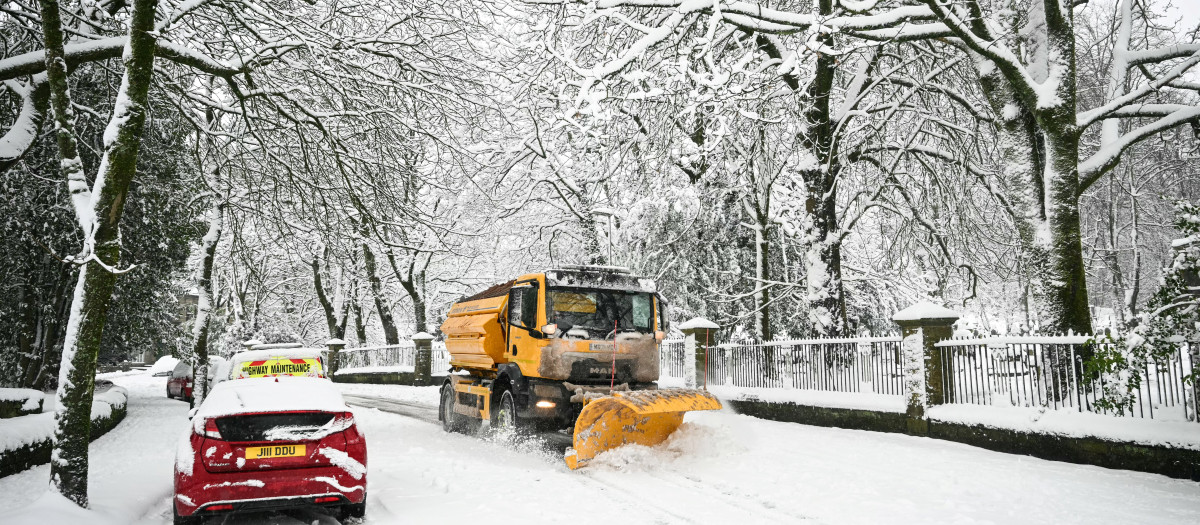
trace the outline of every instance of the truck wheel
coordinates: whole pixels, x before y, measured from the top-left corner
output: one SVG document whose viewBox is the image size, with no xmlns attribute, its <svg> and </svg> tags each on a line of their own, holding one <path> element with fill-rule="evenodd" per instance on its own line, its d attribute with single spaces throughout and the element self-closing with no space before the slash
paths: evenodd
<svg viewBox="0 0 1200 525">
<path fill-rule="evenodd" d="M 442 387 L 439 406 L 443 429 L 446 432 L 463 432 L 466 426 L 463 416 L 454 410 L 454 406 L 456 402 L 456 397 L 453 385 L 447 384 Z"/>
<path fill-rule="evenodd" d="M 500 401 L 496 413 L 493 428 L 502 433 L 515 434 L 520 434 L 523 430 L 522 421 L 518 418 L 515 407 L 515 401 L 513 396 L 511 390 L 504 390 L 501 395 Z"/>
</svg>

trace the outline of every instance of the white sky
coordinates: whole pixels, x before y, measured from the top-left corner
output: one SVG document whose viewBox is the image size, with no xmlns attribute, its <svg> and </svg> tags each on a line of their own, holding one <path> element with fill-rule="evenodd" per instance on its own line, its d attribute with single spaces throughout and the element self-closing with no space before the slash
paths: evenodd
<svg viewBox="0 0 1200 525">
<path fill-rule="evenodd" d="M 1175 7 L 1167 12 L 1173 16 L 1181 18 L 1181 31 L 1193 28 L 1200 22 L 1200 0 L 1171 0 Z"/>
</svg>

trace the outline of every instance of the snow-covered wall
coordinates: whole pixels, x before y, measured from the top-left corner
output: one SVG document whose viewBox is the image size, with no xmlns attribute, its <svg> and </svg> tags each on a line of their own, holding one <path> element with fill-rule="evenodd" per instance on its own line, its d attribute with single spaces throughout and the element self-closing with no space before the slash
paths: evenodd
<svg viewBox="0 0 1200 525">
<path fill-rule="evenodd" d="M 0 420 L 0 478 L 49 461 L 55 424 L 53 411 Z M 127 391 L 123 388 L 115 386 L 104 392 L 95 394 L 91 411 L 92 427 L 91 438 L 94 440 L 113 428 L 124 418 L 127 410 Z"/>
</svg>

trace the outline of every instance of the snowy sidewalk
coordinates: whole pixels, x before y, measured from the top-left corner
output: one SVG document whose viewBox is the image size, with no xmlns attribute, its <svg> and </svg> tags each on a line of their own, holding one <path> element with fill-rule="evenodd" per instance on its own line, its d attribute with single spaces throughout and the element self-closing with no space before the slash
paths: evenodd
<svg viewBox="0 0 1200 525">
<path fill-rule="evenodd" d="M 166 503 L 172 498 L 174 450 L 179 436 L 188 426 L 186 402 L 165 398 L 165 377 L 150 377 L 144 370 L 124 373 L 105 374 L 101 376 L 128 390 L 128 411 L 125 419 L 112 430 L 91 444 L 89 471 L 89 495 L 92 511 L 88 519 L 108 519 L 113 523 L 162 522 L 162 515 L 170 523 L 170 510 Z M 44 495 L 49 484 L 49 465 L 41 465 L 14 475 L 0 479 L 0 508 L 20 510 Z M 34 518 L 41 516 L 40 525 L 58 523 L 46 508 L 39 508 Z M 53 505 L 43 501 L 40 507 Z"/>
</svg>

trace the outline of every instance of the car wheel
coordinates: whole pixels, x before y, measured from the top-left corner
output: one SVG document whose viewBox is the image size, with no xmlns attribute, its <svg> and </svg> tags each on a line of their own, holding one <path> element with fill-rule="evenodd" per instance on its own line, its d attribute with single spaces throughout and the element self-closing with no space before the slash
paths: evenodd
<svg viewBox="0 0 1200 525">
<path fill-rule="evenodd" d="M 504 390 L 501 394 L 500 401 L 494 417 L 492 428 L 501 433 L 516 435 L 524 431 L 522 423 L 516 412 L 515 405 L 515 400 L 511 390 Z"/>
<path fill-rule="evenodd" d="M 174 397 L 171 392 L 170 386 L 168 385 L 166 389 L 166 393 L 168 398 L 170 399 L 174 399 Z"/>
</svg>

